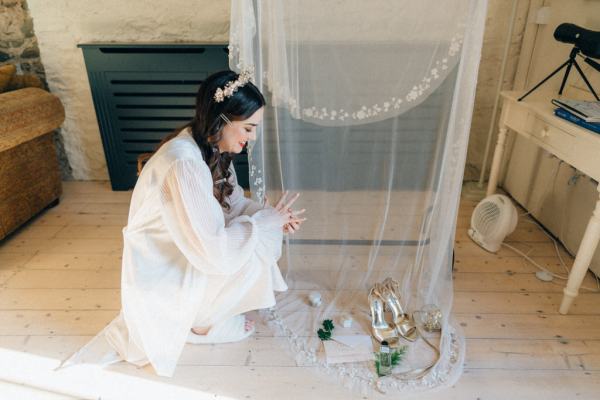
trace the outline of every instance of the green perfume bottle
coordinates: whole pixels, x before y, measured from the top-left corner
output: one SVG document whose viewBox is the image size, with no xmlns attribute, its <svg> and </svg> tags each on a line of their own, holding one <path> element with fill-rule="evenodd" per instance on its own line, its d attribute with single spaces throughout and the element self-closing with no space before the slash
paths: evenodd
<svg viewBox="0 0 600 400">
<path fill-rule="evenodd" d="M 379 372 L 378 370 L 380 376 L 390 375 L 392 371 L 392 362 L 391 353 L 389 345 L 387 341 L 382 341 L 381 344 L 379 354 Z"/>
</svg>

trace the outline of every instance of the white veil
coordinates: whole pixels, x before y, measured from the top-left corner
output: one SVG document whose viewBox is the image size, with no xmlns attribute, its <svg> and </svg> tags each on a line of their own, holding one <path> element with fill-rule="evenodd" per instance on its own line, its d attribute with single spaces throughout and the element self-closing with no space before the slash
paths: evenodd
<svg viewBox="0 0 600 400">
<path fill-rule="evenodd" d="M 465 346 L 451 319 L 453 242 L 485 20 L 486 2 L 475 0 L 368 1 L 356 0 L 231 0 L 230 68 L 239 72 L 243 68 L 255 68 L 255 82 L 269 102 L 258 139 L 249 149 L 250 184 L 253 196 L 260 201 L 266 193 L 273 200 L 285 189 L 302 193 L 295 206 L 307 209 L 307 220 L 300 231 L 286 240 L 280 266 L 291 290 L 278 295 L 276 308 L 268 312 L 273 327 L 288 337 L 297 362 L 304 365 L 318 364 L 338 373 L 344 382 L 410 391 L 453 384 L 460 375 Z M 378 380 L 371 362 L 326 366 L 319 357 L 320 341 L 316 334 L 324 319 L 332 319 L 338 328 L 341 315 L 350 314 L 355 321 L 349 332 L 368 334 L 371 322 L 367 297 L 370 286 L 389 277 L 397 280 L 404 309 L 410 313 L 432 304 L 442 310 L 442 334 L 424 333 L 440 352 L 439 358 L 423 338 L 409 345 L 400 373 Z M 324 304 L 313 308 L 306 300 L 310 291 L 319 291 Z"/>
</svg>

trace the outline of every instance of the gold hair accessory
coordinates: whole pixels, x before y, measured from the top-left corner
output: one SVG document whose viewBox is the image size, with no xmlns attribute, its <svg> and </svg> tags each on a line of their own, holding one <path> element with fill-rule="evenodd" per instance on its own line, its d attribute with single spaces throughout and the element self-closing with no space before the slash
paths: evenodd
<svg viewBox="0 0 600 400">
<path fill-rule="evenodd" d="M 231 121 L 222 113 L 220 113 L 219 116 L 221 118 L 225 121 L 227 125 L 231 124 Z"/>
<path fill-rule="evenodd" d="M 238 77 L 235 81 L 229 81 L 224 88 L 217 88 L 214 95 L 214 100 L 218 103 L 222 102 L 225 98 L 230 97 L 241 87 L 242 87 L 252 80 L 253 72 L 253 68 L 248 68 L 241 71 Z"/>
</svg>

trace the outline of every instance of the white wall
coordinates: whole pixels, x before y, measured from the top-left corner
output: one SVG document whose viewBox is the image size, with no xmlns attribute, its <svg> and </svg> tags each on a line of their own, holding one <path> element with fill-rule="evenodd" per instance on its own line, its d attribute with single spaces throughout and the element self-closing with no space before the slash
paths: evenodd
<svg viewBox="0 0 600 400">
<path fill-rule="evenodd" d="M 465 176 L 466 181 L 479 179 L 479 172 L 482 165 L 487 137 L 491 120 L 497 86 L 499 79 L 499 72 L 507 36 L 513 0 L 488 0 L 488 8 L 480 66 L 468 149 Z M 502 90 L 510 90 L 514 82 L 527 16 L 530 0 L 519 0 L 518 3 L 513 33 L 510 40 L 510 45 L 506 67 L 502 85 Z M 491 162 L 491 154 L 487 161 L 489 170 Z M 498 111 L 497 120 L 500 114 Z"/>
<path fill-rule="evenodd" d="M 548 24 L 539 26 L 536 36 L 531 65 L 527 73 L 526 83 L 528 87 L 534 85 L 550 73 L 567 59 L 572 45 L 556 41 L 553 37 L 553 33 L 558 25 L 565 22 L 573 23 L 588 29 L 600 30 L 600 0 L 544 0 L 544 6 L 549 6 L 551 10 L 551 16 Z M 585 84 L 576 71 L 572 71 L 569 78 L 566 95 L 570 97 L 586 97 L 593 99 L 587 92 Z M 600 91 L 600 73 L 594 70 L 580 59 L 578 59 L 579 64 L 595 87 Z M 543 85 L 543 92 L 557 94 L 563 73 Z"/>
<path fill-rule="evenodd" d="M 596 189 L 598 183 L 565 164 L 560 165 L 558 160 L 524 139 L 517 137 L 511 144 L 507 153 L 507 167 L 503 186 L 517 201 L 523 205 L 547 228 L 564 243 L 572 253 L 576 252 L 598 196 Z M 545 0 L 543 5 L 551 7 L 551 17 L 548 25 L 542 25 L 537 28 L 530 67 L 524 73 L 525 87 L 530 88 L 550 73 L 568 58 L 572 45 L 559 42 L 553 38 L 553 32 L 560 23 L 570 22 L 596 31 L 600 30 L 600 0 Z M 568 84 L 563 95 L 568 98 L 593 99 L 576 71 L 572 70 L 569 76 Z M 562 72 L 532 94 L 532 98 L 549 99 L 556 97 L 564 72 Z M 586 64 L 578 60 L 582 68 L 596 90 L 600 93 L 600 72 L 594 70 Z M 600 275 L 600 248 L 596 251 L 591 268 Z"/>
<path fill-rule="evenodd" d="M 60 97 L 65 107 L 66 117 L 62 130 L 65 146 L 75 179 L 106 180 L 108 176 L 104 154 L 81 49 L 77 48 L 77 44 L 92 42 L 165 42 L 186 41 L 206 43 L 227 43 L 229 34 L 229 1 L 189 0 L 148 1 L 142 0 L 28 0 L 40 49 L 42 61 L 46 69 L 48 83 L 51 91 Z"/>
</svg>

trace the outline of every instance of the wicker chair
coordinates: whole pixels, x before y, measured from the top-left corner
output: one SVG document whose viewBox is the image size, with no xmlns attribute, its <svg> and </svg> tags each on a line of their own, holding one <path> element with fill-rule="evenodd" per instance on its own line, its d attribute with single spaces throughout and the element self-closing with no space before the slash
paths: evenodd
<svg viewBox="0 0 600 400">
<path fill-rule="evenodd" d="M 36 88 L 27 88 L 0 94 L 0 240 L 45 208 L 57 204 L 62 193 L 61 179 L 55 147 L 52 138 L 53 131 L 61 125 L 65 117 L 63 106 L 57 97 L 43 90 Z"/>
</svg>

